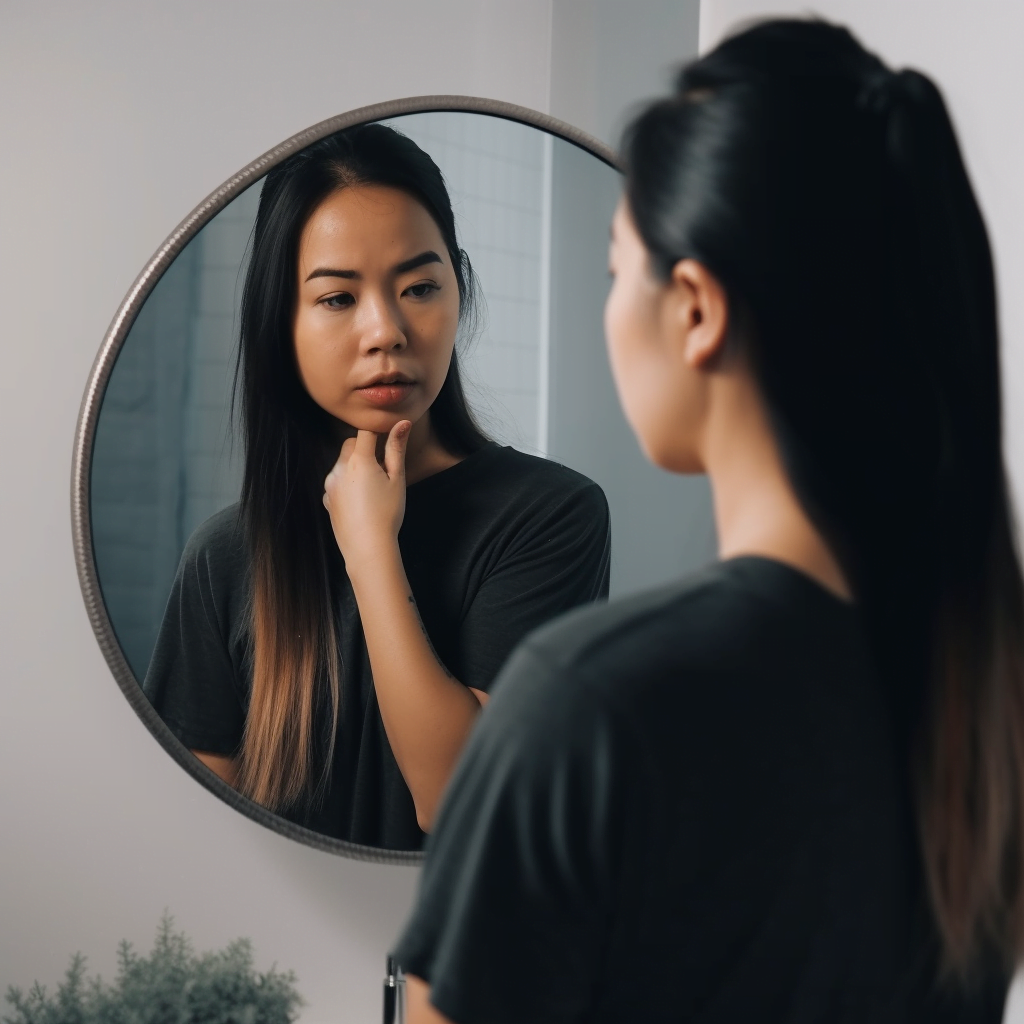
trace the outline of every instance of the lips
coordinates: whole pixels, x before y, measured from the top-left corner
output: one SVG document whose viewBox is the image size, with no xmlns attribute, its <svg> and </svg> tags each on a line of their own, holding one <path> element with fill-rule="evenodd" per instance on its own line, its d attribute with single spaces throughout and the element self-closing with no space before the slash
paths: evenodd
<svg viewBox="0 0 1024 1024">
<path fill-rule="evenodd" d="M 410 395 L 416 382 L 403 373 L 391 373 L 389 374 L 379 374 L 355 390 L 366 400 L 374 406 L 387 407 L 399 405 Z"/>
<path fill-rule="evenodd" d="M 401 372 L 395 371 L 393 372 L 377 374 L 358 387 L 358 390 L 384 385 L 399 384 L 411 384 L 415 383 L 414 379 Z"/>
</svg>

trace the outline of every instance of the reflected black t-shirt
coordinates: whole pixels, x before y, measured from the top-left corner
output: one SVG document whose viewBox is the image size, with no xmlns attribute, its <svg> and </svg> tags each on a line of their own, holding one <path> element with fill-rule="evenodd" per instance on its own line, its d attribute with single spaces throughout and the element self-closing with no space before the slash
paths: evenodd
<svg viewBox="0 0 1024 1024">
<path fill-rule="evenodd" d="M 532 633 L 510 658 L 453 776 L 429 841 L 417 906 L 394 952 L 403 969 L 430 982 L 434 1006 L 458 1024 L 675 1021 L 708 1024 L 894 1024 L 908 1022 L 999 1023 L 1009 979 L 997 972 L 971 996 L 934 991 L 936 939 L 926 907 L 902 751 L 866 649 L 857 611 L 797 571 L 772 560 L 746 557 L 720 562 L 682 584 L 571 614 Z"/>
<path fill-rule="evenodd" d="M 424 626 L 441 661 L 462 684 L 488 691 L 502 663 L 524 634 L 565 610 L 608 596 L 610 533 L 607 503 L 601 489 L 586 477 L 556 463 L 491 443 L 455 465 L 409 486 L 399 544 L 405 568 Z M 208 519 L 190 538 L 181 560 L 144 685 L 145 692 L 172 732 L 190 749 L 229 755 L 238 752 L 251 688 L 248 557 L 236 505 Z M 341 661 L 341 710 L 328 791 L 321 805 L 286 811 L 283 816 L 320 833 L 364 845 L 414 851 L 424 844 L 412 799 L 392 753 L 380 715 L 356 602 L 339 554 L 336 592 Z"/>
</svg>

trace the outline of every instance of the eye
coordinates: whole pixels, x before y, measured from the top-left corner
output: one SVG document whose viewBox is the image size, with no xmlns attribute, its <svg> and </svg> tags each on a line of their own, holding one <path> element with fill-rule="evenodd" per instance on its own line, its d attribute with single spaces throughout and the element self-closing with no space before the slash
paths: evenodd
<svg viewBox="0 0 1024 1024">
<path fill-rule="evenodd" d="M 335 310 L 346 308 L 354 303 L 354 298 L 350 293 L 342 292 L 334 295 L 328 296 L 318 301 L 318 304 L 324 305 L 326 308 Z"/>
<path fill-rule="evenodd" d="M 433 282 L 426 281 L 414 284 L 407 288 L 404 294 L 417 298 L 424 298 L 432 292 L 440 290 L 440 286 Z"/>
</svg>

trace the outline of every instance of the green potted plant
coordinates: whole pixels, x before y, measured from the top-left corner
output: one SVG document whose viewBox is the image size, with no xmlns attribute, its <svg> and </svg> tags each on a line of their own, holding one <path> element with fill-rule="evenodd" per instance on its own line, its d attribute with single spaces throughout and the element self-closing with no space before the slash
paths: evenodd
<svg viewBox="0 0 1024 1024">
<path fill-rule="evenodd" d="M 52 996 L 36 981 L 26 994 L 12 985 L 5 997 L 14 1014 L 2 1017 L 3 1024 L 292 1024 L 303 1001 L 295 987 L 296 977 L 292 971 L 280 972 L 274 967 L 262 974 L 254 970 L 252 942 L 241 937 L 219 951 L 196 954 L 187 936 L 174 930 L 172 917 L 165 913 L 160 923 L 152 951 L 148 956 L 137 954 L 126 940 L 119 944 L 117 978 L 109 985 L 99 977 L 86 978 L 85 957 L 76 952 L 63 979 Z"/>
</svg>

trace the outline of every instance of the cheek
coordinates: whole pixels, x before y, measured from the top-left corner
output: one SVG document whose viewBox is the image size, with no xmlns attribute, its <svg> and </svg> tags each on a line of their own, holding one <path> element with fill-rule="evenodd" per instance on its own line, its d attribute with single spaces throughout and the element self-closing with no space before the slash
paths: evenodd
<svg viewBox="0 0 1024 1024">
<path fill-rule="evenodd" d="M 296 315 L 293 330 L 293 347 L 300 380 L 308 393 L 322 407 L 329 408 L 337 402 L 339 389 L 344 383 L 349 357 L 346 353 L 345 339 L 340 336 L 336 326 L 332 328 L 314 313 Z"/>
<path fill-rule="evenodd" d="M 319 362 L 319 353 L 308 323 L 300 314 L 295 319 L 293 326 L 293 347 L 297 368 L 301 380 L 308 392 L 317 379 L 317 369 Z"/>
<path fill-rule="evenodd" d="M 618 279 L 615 279 L 607 297 L 604 310 L 604 326 L 606 345 L 613 376 L 621 401 L 623 385 L 622 379 L 625 368 L 623 355 L 625 343 L 624 332 L 626 326 L 623 307 L 623 290 Z"/>
<path fill-rule="evenodd" d="M 444 301 L 424 307 L 416 318 L 416 340 L 418 344 L 413 346 L 413 352 L 418 348 L 428 366 L 428 371 L 431 376 L 437 378 L 438 389 L 445 378 L 458 331 L 459 321 L 459 302 Z"/>
<path fill-rule="evenodd" d="M 605 331 L 612 371 L 622 408 L 639 445 L 651 462 L 667 469 L 678 469 L 677 449 L 680 441 L 679 414 L 681 402 L 685 403 L 685 396 L 680 394 L 674 369 L 667 358 L 655 312 L 639 293 L 617 277 L 605 305 Z"/>
<path fill-rule="evenodd" d="M 637 306 L 635 293 L 620 276 L 615 279 L 606 301 L 604 316 L 604 324 L 608 354 L 617 391 L 628 420 L 635 426 L 634 417 L 642 403 L 640 399 L 645 387 L 644 381 L 650 371 L 651 353 L 643 338 L 645 324 L 642 312 Z"/>
<path fill-rule="evenodd" d="M 436 336 L 435 345 L 439 351 L 450 351 L 454 347 L 459 325 L 459 302 L 447 302 L 439 309 L 436 324 Z"/>
</svg>

